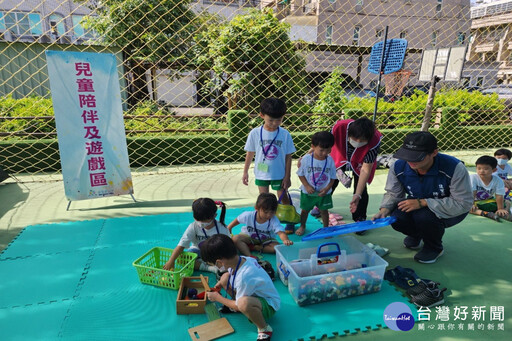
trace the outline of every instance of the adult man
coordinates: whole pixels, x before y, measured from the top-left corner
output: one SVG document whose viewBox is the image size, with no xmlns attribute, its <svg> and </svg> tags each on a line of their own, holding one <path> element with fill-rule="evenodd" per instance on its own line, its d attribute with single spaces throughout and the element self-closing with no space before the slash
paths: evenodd
<svg viewBox="0 0 512 341">
<path fill-rule="evenodd" d="M 388 215 L 394 216 L 398 220 L 391 226 L 396 230 L 405 234 L 404 247 L 411 249 L 420 249 L 423 240 L 423 248 L 413 257 L 417 261 L 423 263 L 434 263 L 443 253 L 442 239 L 445 229 L 459 223 L 465 218 L 472 206 L 473 201 L 470 177 L 464 165 L 460 160 L 445 154 L 438 153 L 437 140 L 431 133 L 422 131 L 409 134 L 405 137 L 403 145 L 393 156 L 398 159 L 391 167 L 388 176 L 384 195 L 379 212 L 375 215 L 374 219 L 384 217 Z"/>
</svg>

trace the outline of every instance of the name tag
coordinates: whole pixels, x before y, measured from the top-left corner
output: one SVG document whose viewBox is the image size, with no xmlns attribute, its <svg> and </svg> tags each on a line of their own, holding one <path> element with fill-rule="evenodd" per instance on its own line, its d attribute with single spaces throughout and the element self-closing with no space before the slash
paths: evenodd
<svg viewBox="0 0 512 341">
<path fill-rule="evenodd" d="M 269 166 L 266 164 L 261 162 L 259 164 L 258 162 L 257 168 L 259 171 L 267 173 L 269 169 Z"/>
</svg>

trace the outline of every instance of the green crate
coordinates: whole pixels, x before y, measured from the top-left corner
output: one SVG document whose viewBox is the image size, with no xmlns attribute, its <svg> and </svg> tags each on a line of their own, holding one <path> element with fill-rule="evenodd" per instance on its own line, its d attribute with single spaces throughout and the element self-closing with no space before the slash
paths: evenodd
<svg viewBox="0 0 512 341">
<path fill-rule="evenodd" d="M 175 266 L 174 271 L 162 270 L 163 266 L 169 259 L 173 251 L 173 249 L 158 247 L 154 247 L 132 263 L 136 269 L 141 283 L 172 289 L 179 289 L 180 284 L 183 277 L 187 277 L 192 275 L 194 268 L 194 264 L 197 257 L 197 253 L 186 252 L 182 252 L 175 262 Z"/>
</svg>

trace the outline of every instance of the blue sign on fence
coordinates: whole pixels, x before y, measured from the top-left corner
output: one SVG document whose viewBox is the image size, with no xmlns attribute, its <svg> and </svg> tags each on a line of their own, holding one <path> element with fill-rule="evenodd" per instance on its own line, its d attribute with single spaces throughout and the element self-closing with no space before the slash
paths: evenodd
<svg viewBox="0 0 512 341">
<path fill-rule="evenodd" d="M 387 74 L 398 71 L 402 68 L 408 42 L 404 39 L 391 39 L 386 41 L 386 44 L 384 53 L 383 74 Z M 379 74 L 379 72 L 381 65 L 382 50 L 383 48 L 384 42 L 378 42 L 372 47 L 368 69 L 368 71 L 375 74 Z"/>
</svg>

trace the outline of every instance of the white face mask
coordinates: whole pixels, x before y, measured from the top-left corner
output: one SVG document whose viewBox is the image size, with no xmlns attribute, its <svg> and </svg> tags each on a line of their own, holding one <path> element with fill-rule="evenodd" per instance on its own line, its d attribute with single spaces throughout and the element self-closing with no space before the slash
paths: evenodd
<svg viewBox="0 0 512 341">
<path fill-rule="evenodd" d="M 369 142 L 358 142 L 354 140 L 351 138 L 349 138 L 349 142 L 354 148 L 358 148 L 366 145 Z"/>
<path fill-rule="evenodd" d="M 220 264 L 220 262 L 216 262 L 216 264 L 215 264 L 218 269 L 219 267 L 220 272 L 226 272 L 227 270 L 224 265 Z"/>
<path fill-rule="evenodd" d="M 502 166 L 507 164 L 509 160 L 505 159 L 497 159 L 498 166 L 499 165 L 501 165 Z"/>
<path fill-rule="evenodd" d="M 214 220 L 212 220 L 208 222 L 204 222 L 196 221 L 196 223 L 199 227 L 204 229 L 205 228 L 211 224 L 212 224 Z"/>
</svg>

